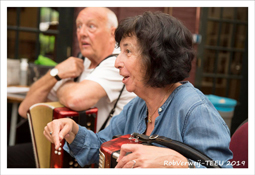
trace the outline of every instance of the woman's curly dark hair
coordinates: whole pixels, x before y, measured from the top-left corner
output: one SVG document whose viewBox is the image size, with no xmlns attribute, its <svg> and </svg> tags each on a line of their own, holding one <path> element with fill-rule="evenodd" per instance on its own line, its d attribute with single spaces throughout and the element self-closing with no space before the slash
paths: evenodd
<svg viewBox="0 0 255 175">
<path fill-rule="evenodd" d="M 149 85 L 153 87 L 164 87 L 167 85 L 181 81 L 187 77 L 188 77 L 191 69 L 191 63 L 194 57 L 194 52 L 192 46 L 192 34 L 180 21 L 173 17 L 167 14 L 160 12 L 146 12 L 142 15 L 127 18 L 121 22 L 115 32 L 115 39 L 119 47 L 121 39 L 127 37 L 136 36 L 142 55 L 142 62 L 145 68 L 145 82 Z"/>
</svg>

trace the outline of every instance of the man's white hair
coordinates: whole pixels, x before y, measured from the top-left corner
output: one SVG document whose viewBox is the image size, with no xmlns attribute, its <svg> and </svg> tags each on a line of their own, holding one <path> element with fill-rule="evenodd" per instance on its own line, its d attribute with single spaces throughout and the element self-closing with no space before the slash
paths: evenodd
<svg viewBox="0 0 255 175">
<path fill-rule="evenodd" d="M 104 19 L 107 19 L 107 27 L 111 28 L 112 27 L 117 28 L 118 26 L 118 21 L 116 16 L 114 12 L 108 8 L 106 7 L 86 7 L 83 9 L 89 8 L 93 8 L 93 10 L 103 10 L 103 12 L 105 12 L 107 16 L 108 17 Z M 102 14 L 100 15 L 104 15 L 105 18 L 105 14 Z"/>
<path fill-rule="evenodd" d="M 112 27 L 117 28 L 118 26 L 118 21 L 116 16 L 114 12 L 107 8 L 106 7 L 108 19 L 108 27 L 111 28 Z"/>
</svg>

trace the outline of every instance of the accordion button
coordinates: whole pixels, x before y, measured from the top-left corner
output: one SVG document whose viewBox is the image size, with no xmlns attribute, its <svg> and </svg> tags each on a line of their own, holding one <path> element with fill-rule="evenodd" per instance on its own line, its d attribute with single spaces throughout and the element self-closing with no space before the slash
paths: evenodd
<svg viewBox="0 0 255 175">
<path fill-rule="evenodd" d="M 58 152 L 58 155 L 61 155 L 61 152 Z"/>
<path fill-rule="evenodd" d="M 55 150 L 55 154 L 58 154 L 58 152 L 59 151 Z"/>
<path fill-rule="evenodd" d="M 61 151 L 61 147 L 60 146 L 58 150 Z"/>
<path fill-rule="evenodd" d="M 91 122 L 87 122 L 87 126 L 91 126 Z"/>
</svg>

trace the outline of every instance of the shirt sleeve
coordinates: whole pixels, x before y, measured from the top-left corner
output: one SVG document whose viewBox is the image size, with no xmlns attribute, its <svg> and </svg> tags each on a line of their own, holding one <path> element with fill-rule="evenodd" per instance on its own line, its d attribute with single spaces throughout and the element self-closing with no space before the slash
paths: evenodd
<svg viewBox="0 0 255 175">
<path fill-rule="evenodd" d="M 131 104 L 127 104 L 124 108 L 122 112 L 118 115 L 112 118 L 109 125 L 103 130 L 97 133 L 92 132 L 94 131 L 88 130 L 84 127 L 79 125 L 79 130 L 75 138 L 71 144 L 67 145 L 67 143 L 65 143 L 64 147 L 63 147 L 65 151 L 67 151 L 70 155 L 76 159 L 80 166 L 85 167 L 83 166 L 95 163 L 98 163 L 99 159 L 99 151 L 101 144 L 112 139 L 113 136 L 118 135 L 123 135 L 124 133 L 125 128 L 128 109 Z"/>
<path fill-rule="evenodd" d="M 227 161 L 232 158 L 232 153 L 229 148 L 230 138 L 230 133 L 228 127 L 225 123 L 221 116 L 218 114 L 216 110 L 211 110 L 208 106 L 204 104 L 200 104 L 189 111 L 188 115 L 185 121 L 183 133 L 184 137 L 183 138 L 183 142 L 197 149 L 218 163 L 221 167 L 228 168 L 232 168 L 231 164 Z M 195 168 L 204 168 L 205 166 L 199 162 L 194 162 Z"/>
<path fill-rule="evenodd" d="M 100 140 L 95 133 L 91 131 L 86 129 L 86 128 L 79 125 L 79 130 L 75 138 L 71 144 L 70 143 L 68 148 L 67 143 L 67 141 L 64 146 L 65 147 L 63 147 L 65 151 L 67 151 L 70 155 L 76 159 L 80 166 L 85 167 L 83 166 L 88 165 L 93 163 L 98 162 L 98 158 L 99 154 L 98 149 L 100 148 L 100 144 L 101 146 Z"/>
</svg>

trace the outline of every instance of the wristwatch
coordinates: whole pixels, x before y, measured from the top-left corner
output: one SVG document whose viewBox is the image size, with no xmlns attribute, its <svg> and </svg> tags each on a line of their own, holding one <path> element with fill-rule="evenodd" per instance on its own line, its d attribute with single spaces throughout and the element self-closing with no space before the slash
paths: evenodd
<svg viewBox="0 0 255 175">
<path fill-rule="evenodd" d="M 57 68 L 53 68 L 52 70 L 51 68 L 50 75 L 54 77 L 55 77 L 57 81 L 61 80 L 61 79 L 58 75 L 58 69 Z"/>
</svg>

